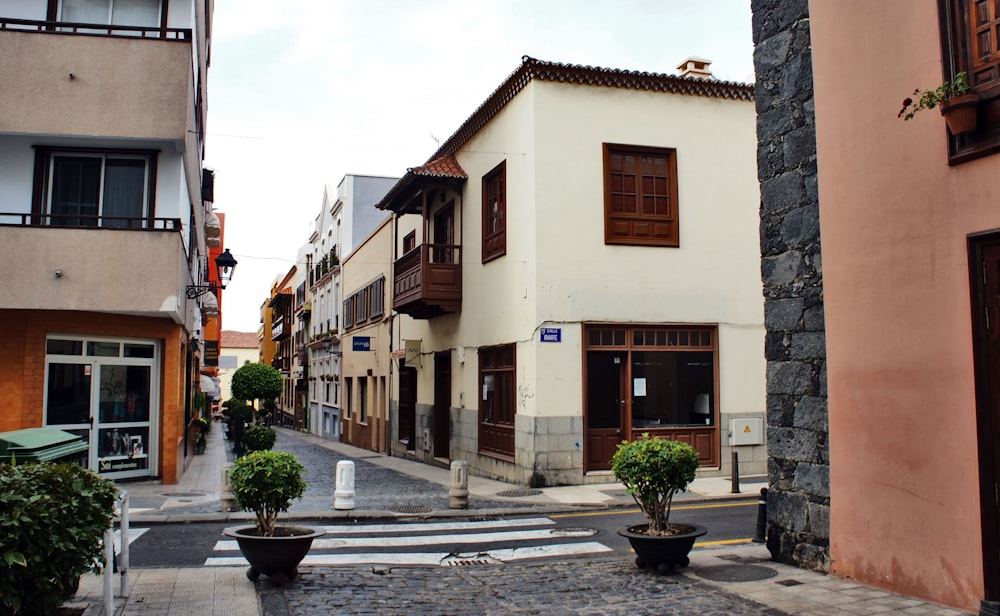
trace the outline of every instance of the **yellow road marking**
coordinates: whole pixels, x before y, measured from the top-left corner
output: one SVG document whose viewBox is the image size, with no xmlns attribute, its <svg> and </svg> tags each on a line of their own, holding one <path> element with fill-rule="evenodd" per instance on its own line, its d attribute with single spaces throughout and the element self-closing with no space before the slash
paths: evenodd
<svg viewBox="0 0 1000 616">
<path fill-rule="evenodd" d="M 700 542 L 696 542 L 694 547 L 699 547 L 716 546 L 725 545 L 748 544 L 752 542 L 752 539 L 748 538 L 736 539 L 712 541 Z"/>
<path fill-rule="evenodd" d="M 608 515 L 635 514 L 641 513 L 640 509 L 621 509 L 623 510 L 604 511 L 573 513 L 549 515 L 550 518 L 566 518 Z M 700 505 L 676 506 L 672 508 L 672 512 L 675 511 L 705 509 L 724 508 L 738 507 L 757 506 L 756 500 L 751 502 L 723 503 Z"/>
</svg>

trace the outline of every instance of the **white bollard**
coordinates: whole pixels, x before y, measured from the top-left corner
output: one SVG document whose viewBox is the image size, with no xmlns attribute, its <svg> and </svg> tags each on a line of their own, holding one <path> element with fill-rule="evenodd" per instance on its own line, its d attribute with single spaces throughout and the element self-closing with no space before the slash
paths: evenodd
<svg viewBox="0 0 1000 616">
<path fill-rule="evenodd" d="M 120 557 L 119 568 L 121 585 L 119 596 L 128 596 L 129 580 L 128 574 L 130 554 L 129 550 L 130 538 L 130 528 L 129 497 L 127 491 L 122 491 L 120 495 L 120 509 L 121 513 L 120 528 Z"/>
<path fill-rule="evenodd" d="M 105 559 L 105 566 L 102 573 L 104 606 L 106 616 L 113 616 L 115 609 L 113 568 L 115 551 L 114 546 L 114 531 L 113 525 L 105 531 L 104 537 Z"/>
<path fill-rule="evenodd" d="M 451 474 L 449 496 L 449 508 L 458 509 L 467 509 L 469 493 L 468 486 L 468 462 L 463 460 L 456 460 L 451 462 Z"/>
<path fill-rule="evenodd" d="M 220 509 L 224 512 L 229 512 L 238 510 L 238 506 L 232 489 L 230 479 L 231 463 L 227 463 L 222 466 L 221 472 Z"/>
<path fill-rule="evenodd" d="M 355 465 L 353 461 L 342 460 L 337 463 L 335 493 L 334 509 L 339 510 L 351 510 L 355 508 Z"/>
</svg>

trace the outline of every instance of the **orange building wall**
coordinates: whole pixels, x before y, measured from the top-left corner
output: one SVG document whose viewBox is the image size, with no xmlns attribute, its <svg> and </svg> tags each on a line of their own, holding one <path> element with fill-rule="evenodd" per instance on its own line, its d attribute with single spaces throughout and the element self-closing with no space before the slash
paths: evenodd
<svg viewBox="0 0 1000 616">
<path fill-rule="evenodd" d="M 49 333 L 156 339 L 162 342 L 160 404 L 160 460 L 159 474 L 165 484 L 176 484 L 186 463 L 183 454 L 183 416 L 185 396 L 184 358 L 187 351 L 183 329 L 169 320 L 152 318 L 63 311 L 22 311 L 0 310 L 0 410 L 0 432 L 42 426 L 45 371 L 45 340 Z"/>
<path fill-rule="evenodd" d="M 948 167 L 945 122 L 936 110 L 924 111 L 907 123 L 896 117 L 901 101 L 916 88 L 933 88 L 943 80 L 936 3 L 931 0 L 810 0 L 810 11 L 815 93 L 829 388 L 832 573 L 976 612 L 984 593 L 980 526 L 976 415 L 966 234 L 1000 227 L 997 156 Z"/>
</svg>

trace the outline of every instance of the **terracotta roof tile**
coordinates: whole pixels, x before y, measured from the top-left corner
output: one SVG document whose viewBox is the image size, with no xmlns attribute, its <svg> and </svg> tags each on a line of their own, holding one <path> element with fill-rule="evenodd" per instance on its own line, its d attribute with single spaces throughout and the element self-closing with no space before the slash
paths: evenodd
<svg viewBox="0 0 1000 616">
<path fill-rule="evenodd" d="M 753 85 L 709 79 L 549 62 L 523 56 L 521 66 L 509 76 L 438 149 L 423 166 L 411 168 L 375 207 L 397 211 L 406 206 L 411 186 L 421 178 L 434 178 L 452 180 L 464 180 L 468 177 L 453 155 L 493 118 L 532 80 L 551 81 L 599 87 L 636 89 L 685 95 L 753 101 Z"/>
<path fill-rule="evenodd" d="M 434 160 L 444 155 L 455 153 L 490 120 L 532 80 L 551 81 L 592 86 L 631 89 L 639 89 L 677 94 L 753 101 L 753 84 L 749 84 L 664 74 L 549 62 L 524 56 L 520 67 L 512 73 L 428 160 Z"/>
<path fill-rule="evenodd" d="M 221 338 L 220 347 L 225 348 L 257 348 L 259 345 L 259 340 L 256 332 L 243 332 L 228 330 L 221 331 Z"/>
<path fill-rule="evenodd" d="M 442 178 L 467 179 L 467 174 L 462 168 L 453 154 L 448 154 L 432 160 L 421 166 L 408 169 L 408 173 L 416 176 Z"/>
</svg>

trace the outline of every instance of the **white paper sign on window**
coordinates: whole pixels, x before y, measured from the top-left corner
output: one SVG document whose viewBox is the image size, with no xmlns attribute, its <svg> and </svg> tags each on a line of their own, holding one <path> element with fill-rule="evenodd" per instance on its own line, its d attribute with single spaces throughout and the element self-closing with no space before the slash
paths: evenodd
<svg viewBox="0 0 1000 616">
<path fill-rule="evenodd" d="M 633 396 L 639 397 L 646 396 L 646 378 L 634 378 Z"/>
</svg>

